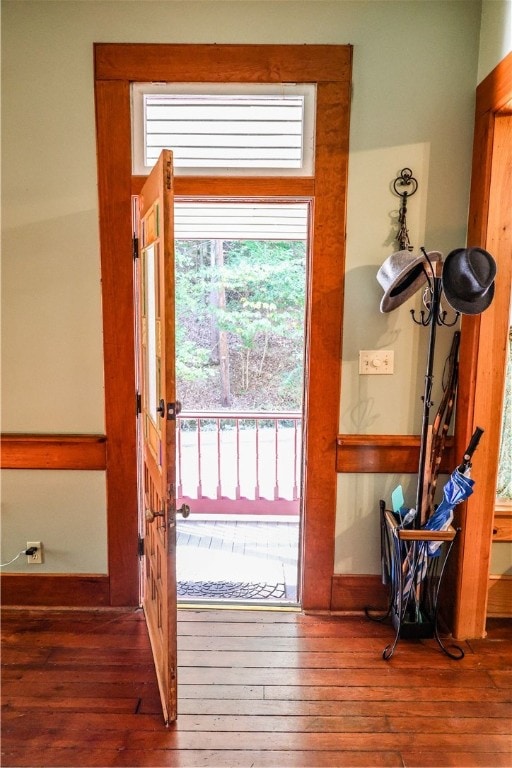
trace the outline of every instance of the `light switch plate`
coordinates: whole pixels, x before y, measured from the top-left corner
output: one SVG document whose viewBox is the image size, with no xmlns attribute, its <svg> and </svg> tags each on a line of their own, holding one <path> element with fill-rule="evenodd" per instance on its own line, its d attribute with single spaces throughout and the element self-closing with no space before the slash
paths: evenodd
<svg viewBox="0 0 512 768">
<path fill-rule="evenodd" d="M 359 373 L 363 375 L 389 374 L 393 374 L 394 370 L 394 351 L 390 350 L 361 350 L 359 353 Z"/>
</svg>

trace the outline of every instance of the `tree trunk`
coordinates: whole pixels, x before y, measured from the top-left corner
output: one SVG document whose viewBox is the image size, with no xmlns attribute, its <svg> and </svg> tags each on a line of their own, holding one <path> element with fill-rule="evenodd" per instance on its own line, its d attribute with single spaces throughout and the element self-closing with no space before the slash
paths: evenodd
<svg viewBox="0 0 512 768">
<path fill-rule="evenodd" d="M 209 315 L 210 337 L 210 362 L 214 365 L 219 365 L 220 361 L 219 356 L 219 332 L 216 311 L 219 305 L 218 288 L 210 282 L 212 286 L 209 295 L 209 302 L 212 309 Z M 211 273 L 215 275 L 216 255 L 216 245 L 218 241 L 210 240 L 210 259 Z"/>
<path fill-rule="evenodd" d="M 221 405 L 228 408 L 231 404 L 230 372 L 229 357 L 229 344 L 227 332 L 223 330 L 219 329 L 217 321 L 213 312 L 211 318 L 211 340 L 212 338 L 211 354 L 212 362 L 219 364 L 221 396 Z M 217 239 L 212 241 L 211 263 L 218 268 L 222 268 L 224 261 L 224 240 Z M 226 304 L 225 290 L 223 284 L 219 283 L 217 287 L 210 292 L 210 301 L 211 305 L 221 311 L 225 308 Z"/>
</svg>

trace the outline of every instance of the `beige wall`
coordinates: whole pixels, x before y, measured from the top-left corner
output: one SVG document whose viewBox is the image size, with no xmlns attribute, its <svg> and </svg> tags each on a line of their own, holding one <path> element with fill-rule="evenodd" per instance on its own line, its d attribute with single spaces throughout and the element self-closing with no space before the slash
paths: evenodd
<svg viewBox="0 0 512 768">
<path fill-rule="evenodd" d="M 386 316 L 378 312 L 381 290 L 374 277 L 379 265 L 395 248 L 393 237 L 397 199 L 390 193 L 390 183 L 400 169 L 410 165 L 419 181 L 419 192 L 408 204 L 411 242 L 444 252 L 465 244 L 475 88 L 477 80 L 481 3 L 473 0 L 339 2 L 280 0 L 241 0 L 93 2 L 3 0 L 2 11 L 3 367 L 3 430 L 22 432 L 102 432 L 104 428 L 92 42 L 351 43 L 354 51 L 348 208 L 347 285 L 340 420 L 343 431 L 357 433 L 418 433 L 427 332 L 413 325 L 408 311 L 419 299 Z M 76 527 L 89 529 L 87 570 L 104 572 L 106 540 L 103 473 L 96 473 L 92 493 L 87 493 L 87 478 L 71 471 L 66 478 L 82 502 L 70 510 L 65 493 L 46 494 L 38 512 L 38 527 L 22 510 L 37 501 L 38 482 L 48 488 L 50 473 L 35 473 L 28 478 L 32 496 L 25 491 L 25 476 L 7 477 L 9 494 L 3 514 L 3 561 L 22 547 L 27 539 L 42 539 L 47 546 L 47 569 L 59 571 L 63 560 L 51 559 L 51 551 L 64 550 L 68 571 L 84 570 L 80 541 L 72 534 Z M 389 492 L 399 478 L 340 476 L 337 529 L 336 571 L 362 573 L 379 571 L 377 498 Z M 391 377 L 360 377 L 357 372 L 358 349 L 394 349 L 396 373 Z M 453 332 L 440 332 L 439 357 L 443 357 Z"/>
<path fill-rule="evenodd" d="M 483 0 L 482 7 L 478 69 L 478 83 L 480 83 L 512 49 L 512 0 Z"/>
</svg>

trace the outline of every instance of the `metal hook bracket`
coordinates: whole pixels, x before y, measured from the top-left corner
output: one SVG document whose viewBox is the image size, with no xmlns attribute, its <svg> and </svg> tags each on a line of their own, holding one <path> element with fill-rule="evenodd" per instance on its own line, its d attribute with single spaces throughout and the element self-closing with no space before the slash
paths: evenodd
<svg viewBox="0 0 512 768">
<path fill-rule="evenodd" d="M 407 250 L 412 251 L 413 247 L 410 242 L 406 219 L 407 211 L 407 202 L 408 198 L 414 195 L 418 188 L 418 183 L 412 174 L 412 170 L 406 167 L 401 170 L 399 174 L 392 183 L 392 188 L 395 194 L 401 198 L 401 202 L 398 219 L 399 229 L 396 237 L 400 250 Z"/>
</svg>

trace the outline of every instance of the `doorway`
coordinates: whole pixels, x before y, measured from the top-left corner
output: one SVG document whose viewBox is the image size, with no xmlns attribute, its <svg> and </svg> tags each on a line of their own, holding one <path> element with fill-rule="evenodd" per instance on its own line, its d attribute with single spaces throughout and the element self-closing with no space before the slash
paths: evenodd
<svg viewBox="0 0 512 768">
<path fill-rule="evenodd" d="M 303 610 L 328 610 L 331 604 L 337 481 L 335 456 L 339 412 L 345 247 L 345 235 L 352 47 L 333 45 L 237 45 L 95 44 L 95 87 L 103 310 L 109 576 L 108 583 L 110 605 L 137 605 L 139 597 L 137 533 L 136 420 L 131 418 L 136 397 L 133 331 L 133 266 L 131 236 L 131 198 L 141 191 L 145 179 L 132 170 L 131 82 L 310 83 L 317 90 L 314 120 L 314 162 L 308 174 L 222 178 L 216 175 L 175 176 L 175 191 L 177 198 L 201 196 L 250 198 L 289 197 L 313 199 L 310 224 L 311 260 L 308 288 L 308 339 L 303 434 L 307 461 L 304 478 L 301 590 Z"/>
<path fill-rule="evenodd" d="M 299 604 L 300 524 L 302 505 L 302 439 L 307 289 L 309 200 L 230 201 L 177 201 L 175 205 L 175 261 L 177 396 L 182 408 L 177 420 L 177 503 L 189 505 L 192 515 L 177 522 L 177 571 L 178 599 L 184 602 L 232 601 L 237 604 L 294 605 Z"/>
</svg>

